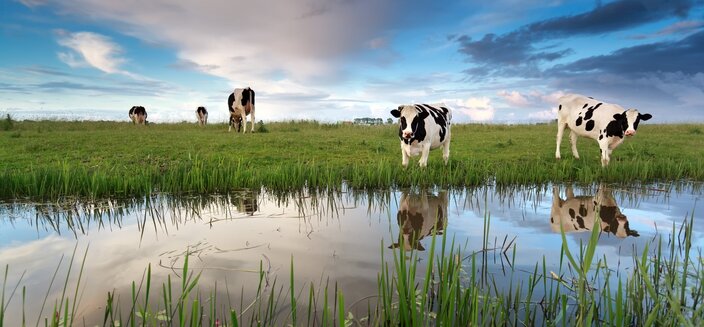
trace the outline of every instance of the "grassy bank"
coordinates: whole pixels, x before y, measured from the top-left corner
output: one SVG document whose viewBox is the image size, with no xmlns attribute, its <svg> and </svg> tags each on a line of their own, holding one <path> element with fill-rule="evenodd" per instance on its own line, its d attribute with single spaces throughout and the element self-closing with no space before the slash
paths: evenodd
<svg viewBox="0 0 704 327">
<path fill-rule="evenodd" d="M 64 196 L 125 196 L 142 195 L 157 191 L 177 193 L 192 192 L 222 192 L 234 189 L 266 187 L 281 190 L 309 187 L 339 187 L 343 181 L 354 187 L 426 186 L 435 185 L 449 187 L 481 184 L 490 181 L 500 184 L 524 184 L 571 181 L 586 182 L 624 182 L 666 180 L 704 180 L 704 125 L 664 125 L 642 124 L 636 137 L 628 140 L 614 152 L 610 166 L 605 170 L 600 167 L 597 143 L 583 138 L 579 142 L 581 160 L 574 160 L 570 153 L 568 136 L 564 137 L 561 162 L 554 159 L 556 125 L 453 125 L 450 165 L 443 167 L 440 150 L 431 152 L 428 169 L 418 169 L 416 156 L 407 170 L 402 169 L 396 125 L 370 126 L 332 125 L 311 122 L 273 123 L 265 125 L 267 133 L 244 134 L 227 133 L 225 124 L 211 124 L 203 129 L 191 123 L 141 126 L 115 122 L 89 122 L 21 121 L 4 124 L 0 134 L 0 198 L 32 197 L 49 198 Z"/>
</svg>

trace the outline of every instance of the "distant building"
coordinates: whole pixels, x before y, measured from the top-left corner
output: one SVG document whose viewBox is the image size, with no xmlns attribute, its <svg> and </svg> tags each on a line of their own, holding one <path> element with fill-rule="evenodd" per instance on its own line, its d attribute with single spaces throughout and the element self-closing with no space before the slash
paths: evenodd
<svg viewBox="0 0 704 327">
<path fill-rule="evenodd" d="M 362 118 L 355 118 L 354 120 L 354 124 L 359 125 L 379 125 L 383 124 L 383 119 L 381 118 L 373 118 L 366 117 Z"/>
</svg>

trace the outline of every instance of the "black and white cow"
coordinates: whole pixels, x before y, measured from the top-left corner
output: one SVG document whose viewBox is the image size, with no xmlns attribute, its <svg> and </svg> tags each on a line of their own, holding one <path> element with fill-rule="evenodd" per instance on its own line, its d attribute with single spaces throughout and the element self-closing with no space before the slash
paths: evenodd
<svg viewBox="0 0 704 327">
<path fill-rule="evenodd" d="M 430 150 L 442 146 L 444 163 L 447 164 L 449 157 L 449 152 L 451 137 L 451 120 L 452 116 L 451 112 L 443 103 L 430 105 L 426 104 L 416 104 L 402 105 L 390 112 L 394 117 L 399 118 L 399 134 L 402 157 L 402 165 L 407 168 L 409 157 L 413 156 L 422 155 L 419 163 L 421 167 L 426 167 Z"/>
<path fill-rule="evenodd" d="M 196 113 L 197 121 L 200 126 L 203 126 L 207 124 L 208 113 L 205 107 L 201 106 L 196 109 Z"/>
<path fill-rule="evenodd" d="M 602 231 L 613 234 L 621 239 L 630 236 L 638 237 L 639 233 L 635 230 L 631 230 L 626 216 L 622 214 L 613 196 L 611 189 L 600 185 L 596 195 L 590 196 L 575 196 L 572 187 L 568 186 L 566 192 L 566 199 L 560 199 L 559 190 L 557 186 L 553 186 L 553 199 L 550 218 L 551 228 L 554 232 L 560 233 L 560 224 L 565 232 L 576 232 L 589 231 L 594 225 L 597 213 L 601 219 L 600 227 Z"/>
<path fill-rule="evenodd" d="M 599 101 L 592 98 L 576 94 L 569 94 L 559 98 L 558 115 L 558 127 L 555 158 L 560 159 L 560 147 L 565 126 L 570 129 L 570 140 L 574 157 L 580 159 L 576 146 L 578 136 L 588 137 L 597 141 L 601 151 L 601 162 L 604 167 L 609 164 L 611 152 L 623 142 L 625 136 L 631 136 L 635 135 L 640 121 L 646 121 L 653 117 L 649 114 L 641 114 L 635 109 L 627 110 L 620 106 Z"/>
<path fill-rule="evenodd" d="M 145 108 L 142 106 L 133 106 L 129 111 L 129 116 L 133 123 L 134 124 L 146 124 L 147 114 Z"/>
<path fill-rule="evenodd" d="M 230 116 L 228 132 L 234 127 L 235 127 L 238 133 L 242 127 L 242 123 L 244 122 L 244 128 L 241 132 L 246 133 L 247 121 L 247 117 L 249 114 L 251 125 L 250 132 L 254 133 L 255 109 L 255 92 L 250 88 L 248 87 L 243 89 L 239 88 L 235 89 L 234 92 L 229 95 L 228 101 L 228 105 Z"/>
<path fill-rule="evenodd" d="M 444 231 L 447 219 L 448 205 L 448 196 L 446 192 L 441 191 L 438 195 L 430 194 L 423 192 L 419 194 L 412 194 L 407 192 L 403 192 L 400 199 L 397 217 L 399 228 L 398 242 L 392 244 L 388 248 L 393 249 L 403 246 L 406 251 L 413 249 L 421 251 L 425 250 L 420 241 L 427 236 L 438 235 L 442 235 Z"/>
</svg>

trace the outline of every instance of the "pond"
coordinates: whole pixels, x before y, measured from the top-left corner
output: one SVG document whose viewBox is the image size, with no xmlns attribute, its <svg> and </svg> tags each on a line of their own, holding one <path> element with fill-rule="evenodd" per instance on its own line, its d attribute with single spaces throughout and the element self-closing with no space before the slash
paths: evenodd
<svg viewBox="0 0 704 327">
<path fill-rule="evenodd" d="M 595 216 L 600 215 L 602 232 L 597 249 L 597 257 L 626 272 L 632 269 L 632 258 L 659 235 L 666 241 L 689 217 L 694 216 L 693 235 L 695 248 L 704 246 L 704 221 L 697 201 L 702 197 L 702 185 L 681 183 L 631 186 L 597 185 L 586 186 L 554 185 L 503 188 L 490 186 L 460 190 L 407 190 L 273 193 L 264 190 L 235 192 L 223 195 L 183 196 L 156 195 L 137 199 L 93 201 L 68 200 L 57 203 L 4 202 L 0 206 L 0 266 L 10 268 L 6 286 L 7 326 L 20 325 L 24 315 L 30 325 L 51 316 L 55 303 L 63 297 L 78 297 L 75 320 L 88 325 L 103 324 L 108 291 L 122 301 L 121 311 L 128 311 L 133 280 L 138 288 L 150 264 L 154 296 L 158 302 L 162 283 L 170 273 L 180 290 L 180 276 L 185 254 L 189 252 L 189 268 L 201 274 L 197 287 L 203 295 L 217 293 L 218 305 L 225 307 L 247 307 L 260 283 L 260 271 L 269 286 L 287 288 L 293 263 L 295 291 L 308 294 L 310 284 L 319 292 L 326 286 L 343 291 L 348 312 L 364 312 L 378 293 L 377 282 L 382 260 L 392 260 L 393 249 L 403 248 L 416 250 L 423 265 L 434 234 L 441 235 L 461 248 L 464 255 L 480 254 L 479 266 L 504 288 L 513 282 L 524 280 L 544 260 L 549 271 L 561 264 L 561 224 L 571 249 L 577 253 L 580 243 L 588 243 Z M 8 304 L 9 294 L 19 284 Z"/>
</svg>

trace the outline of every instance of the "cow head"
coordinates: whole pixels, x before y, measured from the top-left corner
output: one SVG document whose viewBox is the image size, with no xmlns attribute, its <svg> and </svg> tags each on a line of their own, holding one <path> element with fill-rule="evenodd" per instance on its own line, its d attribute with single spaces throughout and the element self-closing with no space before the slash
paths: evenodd
<svg viewBox="0 0 704 327">
<path fill-rule="evenodd" d="M 602 220 L 602 231 L 611 233 L 620 238 L 624 238 L 630 236 L 635 237 L 639 237 L 639 233 L 637 231 L 630 229 L 627 217 L 622 213 L 618 207 L 601 206 L 600 208 L 599 215 Z"/>
<path fill-rule="evenodd" d="M 413 138 L 419 127 L 424 125 L 424 119 L 430 115 L 427 111 L 419 112 L 414 105 L 402 105 L 390 112 L 396 118 L 400 118 L 399 123 L 400 124 L 399 131 L 399 135 L 402 139 L 409 140 Z"/>
<path fill-rule="evenodd" d="M 231 115 L 230 118 L 230 122 L 229 120 L 230 125 L 234 127 L 236 129 L 238 133 L 241 131 L 242 124 L 242 120 L 243 120 L 241 115 Z"/>
<path fill-rule="evenodd" d="M 626 136 L 631 136 L 635 135 L 638 125 L 641 120 L 646 121 L 652 118 L 652 115 L 648 114 L 641 114 L 635 109 L 630 109 L 619 114 L 615 114 L 613 117 L 618 123 L 625 135 Z"/>
</svg>

